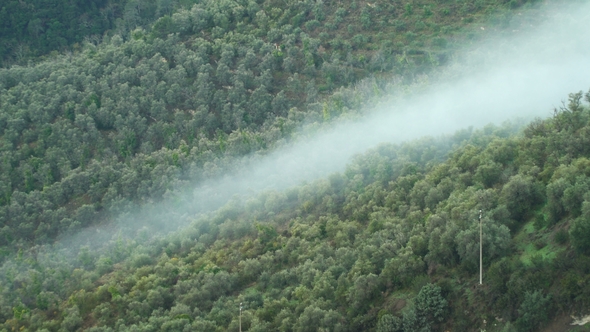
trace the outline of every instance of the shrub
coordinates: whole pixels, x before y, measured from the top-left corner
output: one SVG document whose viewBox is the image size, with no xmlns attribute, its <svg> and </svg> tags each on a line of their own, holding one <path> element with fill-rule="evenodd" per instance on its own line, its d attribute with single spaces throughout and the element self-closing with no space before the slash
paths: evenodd
<svg viewBox="0 0 590 332">
<path fill-rule="evenodd" d="M 553 238 L 556 243 L 562 245 L 566 243 L 569 239 L 569 235 L 567 231 L 565 229 L 561 228 L 554 234 Z"/>
<path fill-rule="evenodd" d="M 399 332 L 403 331 L 402 326 L 402 320 L 398 317 L 394 316 L 390 314 L 386 314 L 382 316 L 377 325 L 377 332 Z"/>
<path fill-rule="evenodd" d="M 570 236 L 572 244 L 577 252 L 585 254 L 590 254 L 590 218 L 581 217 L 576 219 L 575 219 L 570 228 Z"/>
<path fill-rule="evenodd" d="M 445 317 L 447 308 L 447 302 L 441 294 L 441 288 L 433 284 L 429 283 L 422 287 L 415 299 L 415 305 L 413 309 L 404 314 L 403 323 L 404 330 L 409 331 L 430 331 L 432 325 L 443 321 Z"/>
<path fill-rule="evenodd" d="M 550 305 L 550 296 L 544 296 L 540 290 L 532 292 L 526 292 L 523 301 L 518 309 L 519 317 L 516 322 L 519 331 L 533 331 L 543 324 L 549 319 Z"/>
<path fill-rule="evenodd" d="M 502 190 L 501 195 L 511 215 L 512 219 L 519 221 L 523 221 L 528 216 L 531 211 L 532 207 L 536 205 L 542 198 L 542 196 L 537 185 L 533 181 L 531 177 L 526 177 L 520 174 L 512 177 Z"/>
<path fill-rule="evenodd" d="M 311 31 L 320 26 L 320 22 L 317 20 L 312 20 L 305 23 L 305 28 L 310 31 Z"/>
</svg>

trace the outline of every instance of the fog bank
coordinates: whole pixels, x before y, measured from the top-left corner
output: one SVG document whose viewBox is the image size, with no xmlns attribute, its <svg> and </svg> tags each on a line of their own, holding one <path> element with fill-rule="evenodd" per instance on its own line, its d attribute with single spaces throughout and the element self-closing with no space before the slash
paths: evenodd
<svg viewBox="0 0 590 332">
<path fill-rule="evenodd" d="M 222 203 L 235 194 L 254 193 L 267 189 L 282 190 L 305 181 L 310 181 L 344 169 L 352 156 L 384 142 L 398 143 L 426 136 L 449 134 L 468 126 L 480 127 L 490 123 L 498 124 L 516 117 L 528 119 L 550 117 L 553 113 L 553 109 L 560 106 L 570 93 L 590 89 L 590 45 L 587 41 L 590 34 L 590 4 L 586 4 L 564 8 L 552 6 L 532 14 L 545 22 L 538 26 L 529 26 L 527 32 L 516 31 L 488 39 L 467 49 L 464 54 L 459 54 L 452 64 L 431 78 L 432 82 L 415 87 L 416 93 L 386 99 L 362 121 L 338 123 L 326 131 L 275 152 L 252 164 L 249 169 L 197 187 L 194 191 L 195 202 L 204 209 L 217 207 L 210 199 L 217 196 Z"/>
<path fill-rule="evenodd" d="M 482 41 L 465 48 L 444 68 L 405 92 L 384 99 L 360 121 L 338 121 L 323 131 L 300 140 L 260 158 L 251 158 L 251 162 L 239 172 L 196 185 L 192 193 L 173 202 L 162 202 L 137 215 L 128 215 L 107 229 L 88 229 L 61 243 L 84 244 L 100 238 L 109 239 L 116 231 L 132 234 L 150 218 L 152 226 L 167 231 L 187 224 L 198 214 L 215 210 L 237 195 L 243 198 L 257 194 L 265 190 L 281 190 L 343 170 L 353 156 L 384 142 L 399 143 L 428 135 L 433 136 L 448 134 L 469 126 L 480 127 L 490 123 L 498 124 L 516 117 L 529 119 L 552 116 L 554 107 L 559 107 L 570 93 L 590 89 L 590 24 L 590 4 L 547 6 L 532 13 L 524 13 L 519 31 L 488 32 L 490 28 L 480 27 L 481 32 L 486 34 Z M 361 81 L 357 89 L 364 88 Z M 392 84 L 392 92 L 398 86 Z"/>
</svg>

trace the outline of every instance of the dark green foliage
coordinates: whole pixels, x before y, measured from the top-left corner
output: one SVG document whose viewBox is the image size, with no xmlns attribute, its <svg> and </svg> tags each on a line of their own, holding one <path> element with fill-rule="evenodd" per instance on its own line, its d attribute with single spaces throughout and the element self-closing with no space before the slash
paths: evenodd
<svg viewBox="0 0 590 332">
<path fill-rule="evenodd" d="M 493 162 L 478 166 L 475 176 L 475 179 L 482 182 L 486 187 L 491 187 L 495 185 L 499 181 L 502 174 L 503 168 L 500 164 Z"/>
<path fill-rule="evenodd" d="M 590 202 L 584 201 L 582 208 L 582 215 L 574 220 L 571 225 L 569 232 L 572 244 L 578 252 L 586 254 L 590 254 Z"/>
<path fill-rule="evenodd" d="M 432 326 L 444 321 L 446 315 L 447 305 L 447 301 L 442 296 L 440 287 L 429 283 L 422 288 L 414 300 L 415 322 L 415 331 L 426 331 L 430 330 Z"/>
<path fill-rule="evenodd" d="M 550 318 L 551 308 L 550 295 L 543 295 L 542 291 L 537 290 L 533 292 L 526 292 L 523 301 L 518 309 L 519 317 L 516 321 L 516 325 L 520 331 L 533 331 L 537 330 L 537 327 L 545 324 Z"/>
<path fill-rule="evenodd" d="M 562 245 L 566 243 L 569 239 L 569 235 L 567 231 L 565 229 L 561 228 L 554 234 L 554 241 L 559 244 Z"/>
<path fill-rule="evenodd" d="M 509 212 L 512 219 L 519 221 L 523 220 L 530 215 L 533 207 L 540 203 L 543 197 L 538 184 L 530 177 L 527 177 L 520 174 L 513 176 L 503 188 L 501 193 L 501 197 Z"/>
</svg>

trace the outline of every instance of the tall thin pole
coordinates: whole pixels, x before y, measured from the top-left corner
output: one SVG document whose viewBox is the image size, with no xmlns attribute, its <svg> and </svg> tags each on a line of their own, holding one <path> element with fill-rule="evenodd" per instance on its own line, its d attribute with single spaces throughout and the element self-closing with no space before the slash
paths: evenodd
<svg viewBox="0 0 590 332">
<path fill-rule="evenodd" d="M 242 307 L 243 309 L 242 303 L 240 303 L 239 321 L 239 332 L 242 332 L 241 325 Z"/>
<path fill-rule="evenodd" d="M 482 285 L 482 210 L 479 210 L 479 217 L 480 235 L 480 273 L 479 284 Z"/>
</svg>

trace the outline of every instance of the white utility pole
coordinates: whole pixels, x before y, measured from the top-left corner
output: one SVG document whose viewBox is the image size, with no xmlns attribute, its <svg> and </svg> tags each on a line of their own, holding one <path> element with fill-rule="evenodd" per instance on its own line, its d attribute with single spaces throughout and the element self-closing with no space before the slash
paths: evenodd
<svg viewBox="0 0 590 332">
<path fill-rule="evenodd" d="M 242 311 L 243 307 L 241 302 L 240 304 L 239 319 L 239 332 L 242 332 L 241 325 L 241 321 Z"/>
<path fill-rule="evenodd" d="M 479 210 L 479 217 L 480 235 L 480 273 L 479 284 L 482 285 L 482 210 Z"/>
</svg>

